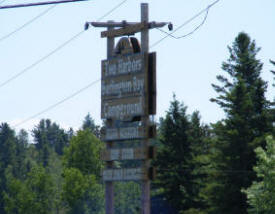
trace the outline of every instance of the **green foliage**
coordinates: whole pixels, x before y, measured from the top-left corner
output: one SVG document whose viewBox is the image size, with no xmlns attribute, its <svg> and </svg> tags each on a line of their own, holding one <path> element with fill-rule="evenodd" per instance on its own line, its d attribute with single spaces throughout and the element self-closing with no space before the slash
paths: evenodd
<svg viewBox="0 0 275 214">
<path fill-rule="evenodd" d="M 132 214 L 139 214 L 141 202 L 140 198 L 141 196 L 141 191 L 140 184 L 135 182 L 117 182 L 114 184 L 115 188 L 115 213 L 120 214 L 125 214 L 123 213 Z"/>
<path fill-rule="evenodd" d="M 255 57 L 260 49 L 256 47 L 255 41 L 251 41 L 250 37 L 244 33 L 239 33 L 229 50 L 230 54 L 228 61 L 223 63 L 223 69 L 230 78 L 220 75 L 217 78 L 222 86 L 212 85 L 219 96 L 211 101 L 216 102 L 226 113 L 227 118 L 213 125 L 215 137 L 212 144 L 215 148 L 210 156 L 210 165 L 214 171 L 209 173 L 210 180 L 205 189 L 205 196 L 208 197 L 210 213 L 221 213 L 225 214 L 238 213 L 238 214 L 247 213 L 247 205 L 245 196 L 241 191 L 242 188 L 247 188 L 255 178 L 255 174 L 250 172 L 253 166 L 256 162 L 254 151 L 256 147 L 265 144 L 264 138 L 265 134 L 272 132 L 272 121 L 269 116 L 269 112 L 272 105 L 265 97 L 267 84 L 260 76 L 262 67 L 262 63 Z"/>
<path fill-rule="evenodd" d="M 65 169 L 63 174 L 64 178 L 63 190 L 62 194 L 63 198 L 68 204 L 69 207 L 72 207 L 74 214 L 75 210 L 73 209 L 81 209 L 77 207 L 79 206 L 79 204 L 83 199 L 86 191 L 88 187 L 88 183 L 86 178 L 83 175 L 80 170 L 79 170 L 75 168 L 69 168 Z M 78 212 L 82 212 L 84 211 L 80 211 Z"/>
<path fill-rule="evenodd" d="M 63 150 L 68 144 L 69 137 L 68 134 L 55 123 L 52 123 L 50 119 L 44 120 L 44 119 L 39 122 L 39 123 L 32 131 L 35 143 L 36 149 L 38 150 L 39 154 L 38 159 L 39 163 L 43 164 L 44 167 L 48 165 L 49 157 L 52 150 L 56 152 L 57 154 L 61 155 L 63 154 Z"/>
<path fill-rule="evenodd" d="M 9 166 L 17 166 L 16 161 L 17 140 L 15 134 L 15 132 L 11 129 L 7 123 L 2 123 L 0 126 L 0 177 L 0 213 L 5 213 L 4 209 L 4 205 L 3 194 L 7 189 L 7 182 L 5 174 L 5 172 Z M 15 174 L 15 171 L 11 172 Z"/>
<path fill-rule="evenodd" d="M 88 130 L 86 129 L 87 130 L 82 130 L 78 131 L 76 136 L 73 136 L 70 142 L 70 146 L 69 147 L 65 149 L 64 158 L 64 166 L 67 168 L 74 168 L 78 169 L 85 175 L 89 174 L 93 174 L 95 175 L 97 179 L 99 179 L 101 170 L 103 168 L 103 164 L 100 160 L 100 152 L 103 148 L 103 143 L 97 138 Z"/>
<path fill-rule="evenodd" d="M 160 145 L 156 163 L 158 175 L 155 186 L 162 189 L 161 193 L 162 197 L 166 200 L 178 211 L 186 211 L 192 208 L 203 207 L 203 199 L 198 195 L 203 185 L 203 180 L 206 175 L 205 173 L 199 173 L 194 170 L 196 167 L 200 167 L 201 164 L 197 157 L 205 153 L 207 148 L 205 140 L 208 129 L 206 126 L 202 126 L 200 122 L 200 117 L 198 112 L 193 113 L 191 119 L 186 113 L 186 107 L 178 101 L 176 100 L 174 95 L 174 98 L 166 115 L 166 117 L 161 119 L 159 131 L 160 133 Z"/>
<path fill-rule="evenodd" d="M 274 79 L 273 87 L 275 87 L 275 71 L 273 70 L 271 70 L 271 72 L 274 76 L 273 80 Z M 270 63 L 275 66 L 275 61 L 270 60 Z"/>
<path fill-rule="evenodd" d="M 32 168 L 25 181 L 21 181 L 13 177 L 12 174 L 7 174 L 8 185 L 7 192 L 4 193 L 5 206 L 5 210 L 7 214 L 15 214 L 13 213 L 22 214 L 31 214 L 35 213 L 44 214 L 48 214 L 53 213 L 54 201 L 52 196 L 54 193 L 53 183 L 51 178 L 46 172 L 44 168 L 40 166 L 37 166 Z"/>
<path fill-rule="evenodd" d="M 267 143 L 265 151 L 262 147 L 258 147 L 255 151 L 258 160 L 256 165 L 253 170 L 257 173 L 258 181 L 254 181 L 252 185 L 244 191 L 246 193 L 249 205 L 252 207 L 248 209 L 250 214 L 268 214 L 275 213 L 275 172 L 274 168 L 275 164 L 275 140 L 270 136 L 266 138 Z"/>
<path fill-rule="evenodd" d="M 87 129 L 91 131 L 97 138 L 100 138 L 101 135 L 100 130 L 100 126 L 96 125 L 94 120 L 92 118 L 89 113 L 85 116 L 85 118 L 83 122 L 82 128 L 83 130 Z"/>
<path fill-rule="evenodd" d="M 63 163 L 64 167 L 63 174 L 64 180 L 62 194 L 62 200 L 66 203 L 68 207 L 69 213 L 73 214 L 84 213 L 102 213 L 104 208 L 104 203 L 103 188 L 101 184 L 99 184 L 100 172 L 103 167 L 103 164 L 99 157 L 100 152 L 103 147 L 103 143 L 97 138 L 87 129 L 78 131 L 77 135 L 72 137 L 69 147 L 65 149 L 63 159 Z"/>
</svg>

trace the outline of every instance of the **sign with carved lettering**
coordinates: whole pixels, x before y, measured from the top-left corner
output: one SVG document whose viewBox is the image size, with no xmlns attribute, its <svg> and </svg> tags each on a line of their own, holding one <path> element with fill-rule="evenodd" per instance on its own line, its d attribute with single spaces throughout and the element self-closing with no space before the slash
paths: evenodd
<svg viewBox="0 0 275 214">
<path fill-rule="evenodd" d="M 120 120 L 125 121 L 130 120 L 134 117 L 138 116 L 142 116 L 147 114 L 147 109 L 145 105 L 145 101 L 143 97 L 129 97 L 131 98 L 118 99 L 103 101 L 102 100 L 101 107 L 101 118 L 105 118 L 108 119 L 110 118 L 116 120 Z"/>
<path fill-rule="evenodd" d="M 142 147 L 136 148 L 131 148 L 131 141 L 136 140 L 148 143 L 148 139 L 156 136 L 156 126 L 149 123 L 147 118 L 151 115 L 156 114 L 156 53 L 141 53 L 141 49 L 138 40 L 133 37 L 123 37 L 118 42 L 113 52 L 113 57 L 101 61 L 101 118 L 107 120 L 104 139 L 107 143 L 107 148 L 101 152 L 101 159 L 105 161 L 110 168 L 105 169 L 102 174 L 104 181 L 119 181 L 142 180 L 148 180 L 151 176 L 150 170 L 143 168 L 113 169 L 109 163 L 113 161 L 136 160 L 145 160 L 153 158 L 156 155 L 155 148 L 142 143 Z M 123 142 L 130 148 L 115 148 L 109 145 L 111 141 L 115 146 L 118 141 Z"/>
<path fill-rule="evenodd" d="M 147 54 L 135 53 L 137 54 L 125 55 L 120 55 L 109 60 L 102 60 L 102 71 L 101 94 L 102 99 L 101 108 L 101 119 L 127 120 L 131 120 L 131 118 L 138 116 L 144 116 L 150 114 L 155 114 L 156 104 L 156 91 L 155 58 L 155 53 Z"/>
<path fill-rule="evenodd" d="M 144 168 L 128 168 L 126 169 L 105 169 L 103 172 L 102 176 L 104 181 L 132 181 L 145 180 L 149 179 L 148 173 L 146 169 Z"/>
<path fill-rule="evenodd" d="M 102 61 L 102 81 L 101 94 L 102 98 L 101 109 L 101 118 L 108 119 L 124 120 L 128 120 L 136 116 L 142 116 L 147 114 L 147 108 L 146 107 L 148 102 L 146 98 L 148 97 L 147 93 L 147 85 L 148 81 L 147 74 L 147 64 L 146 60 L 148 55 L 137 53 L 139 54 L 124 55 L 118 56 L 112 59 Z"/>
<path fill-rule="evenodd" d="M 147 131 L 145 127 L 139 126 L 129 126 L 129 127 L 111 128 L 107 128 L 106 130 L 105 139 L 103 140 L 108 141 L 126 140 L 130 140 L 143 139 L 149 136 L 148 135 L 146 131 Z"/>
<path fill-rule="evenodd" d="M 146 59 L 145 54 L 137 53 L 138 54 L 124 55 L 118 56 L 108 60 L 103 60 L 102 63 L 102 78 L 103 80 L 107 78 L 120 76 L 123 75 L 128 75 L 140 73 L 145 72 L 145 61 Z"/>
<path fill-rule="evenodd" d="M 107 149 L 102 151 L 101 155 L 101 159 L 105 161 L 122 160 L 140 160 L 144 159 L 149 158 L 149 147 L 147 148 L 144 147 L 140 148 L 131 148 L 113 149 Z"/>
<path fill-rule="evenodd" d="M 115 77 L 103 79 L 101 83 L 101 94 L 102 100 L 114 99 L 118 99 L 127 97 L 132 96 L 144 96 L 146 87 L 146 78 L 143 72 L 139 74 L 130 75 L 126 75 Z"/>
</svg>

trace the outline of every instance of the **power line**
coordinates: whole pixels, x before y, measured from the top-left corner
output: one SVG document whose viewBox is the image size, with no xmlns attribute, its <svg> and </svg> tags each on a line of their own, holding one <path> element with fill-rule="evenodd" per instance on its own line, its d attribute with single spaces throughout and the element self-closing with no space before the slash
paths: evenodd
<svg viewBox="0 0 275 214">
<path fill-rule="evenodd" d="M 184 35 L 180 36 L 177 37 L 177 36 L 172 35 L 169 33 L 159 28 L 155 28 L 158 30 L 166 34 L 175 39 L 179 39 L 189 36 L 198 30 L 205 22 L 208 16 L 209 8 L 206 12 L 206 14 L 203 20 L 195 29 L 188 33 Z"/>
<path fill-rule="evenodd" d="M 109 11 L 98 19 L 96 20 L 99 21 L 100 21 L 110 14 L 117 9 L 122 6 L 122 5 L 128 1 L 129 0 L 123 0 L 123 1 L 114 7 Z"/>
<path fill-rule="evenodd" d="M 194 16 L 192 17 L 188 20 L 178 27 L 172 32 L 170 33 L 166 33 L 168 34 L 156 42 L 151 45 L 150 48 L 151 48 L 157 45 L 167 38 L 168 37 L 169 37 L 176 32 L 189 23 L 202 14 L 202 13 L 207 12 L 206 16 L 207 17 L 209 9 L 221 0 L 216 0 L 216 1 L 209 5 L 204 9 Z M 200 27 L 203 25 L 206 19 L 207 18 L 205 18 L 203 22 L 193 31 L 192 32 L 181 37 L 182 38 L 187 36 L 193 33 Z"/>
<path fill-rule="evenodd" d="M 88 0 L 62 0 L 58 1 L 54 1 L 40 2 L 25 4 L 10 5 L 0 6 L 0 9 L 4 9 L 19 8 L 25 7 L 38 6 L 54 4 L 69 3 L 84 1 L 90 1 Z"/>
<path fill-rule="evenodd" d="M 54 108 L 72 98 L 81 93 L 89 88 L 94 85 L 102 79 L 98 79 L 98 80 L 92 82 L 70 95 L 58 102 L 37 113 L 33 115 L 19 123 L 13 126 L 15 127 L 19 126 L 40 115 Z M 124 4 L 128 0 L 124 0 L 109 11 L 97 20 L 98 21 L 100 21 L 112 12 Z M 40 61 L 35 62 L 37 63 L 31 64 L 33 65 L 32 67 L 36 65 L 47 58 L 47 54 L 45 57 L 40 59 Z M 85 31 L 81 31 L 81 32 L 77 34 L 73 37 L 72 36 L 71 41 L 77 37 Z M 69 40 L 68 40 L 66 44 L 70 43 L 69 42 Z M 50 55 L 54 54 L 51 51 Z M 60 45 L 58 49 L 62 48 Z M 66 43 L 62 43 L 64 44 L 63 46 L 64 48 L 65 44 Z M 56 48 L 55 50 L 57 50 Z M 1 84 L 0 86 L 1 88 Z"/>
<path fill-rule="evenodd" d="M 0 38 L 0 42 L 8 38 L 14 34 L 19 31 L 33 22 L 47 13 L 55 7 L 58 5 L 52 5 L 52 6 L 48 8 L 41 13 L 36 16 L 21 26 L 13 31 L 4 36 Z"/>
<path fill-rule="evenodd" d="M 65 42 L 63 43 L 59 46 L 46 55 L 39 59 L 35 62 L 13 76 L 5 81 L 1 83 L 0 84 L 0 88 L 4 87 L 6 85 L 12 81 L 16 79 L 20 76 L 22 75 L 34 67 L 45 60 L 52 55 L 64 47 L 77 38 L 83 33 L 86 31 L 84 30 L 81 31 Z M 100 21 L 108 15 L 112 13 L 115 10 L 122 6 L 128 0 L 123 0 L 122 2 L 117 5 L 105 14 L 98 19 L 97 21 Z"/>
<path fill-rule="evenodd" d="M 3 82 L 0 84 L 0 88 L 3 87 L 9 83 L 25 73 L 40 63 L 44 61 L 52 55 L 64 47 L 77 38 L 84 32 L 84 30 L 76 34 L 71 38 L 63 43 L 59 46 L 44 56 L 35 62 L 28 66 L 24 69 L 7 80 Z"/>
<path fill-rule="evenodd" d="M 56 103 L 35 114 L 26 119 L 19 123 L 13 126 L 14 127 L 16 127 L 22 125 L 24 123 L 25 123 L 30 120 L 48 111 L 49 111 L 54 108 L 63 103 L 79 94 L 94 85 L 102 79 L 99 79 L 95 81 L 91 83 L 90 83 L 86 86 L 82 88 L 70 95 Z"/>
</svg>

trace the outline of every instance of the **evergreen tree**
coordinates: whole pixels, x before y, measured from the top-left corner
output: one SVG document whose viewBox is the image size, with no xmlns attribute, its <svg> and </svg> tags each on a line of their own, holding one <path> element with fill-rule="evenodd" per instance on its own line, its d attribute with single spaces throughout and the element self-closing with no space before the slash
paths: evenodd
<svg viewBox="0 0 275 214">
<path fill-rule="evenodd" d="M 4 192 L 7 191 L 7 181 L 5 175 L 6 170 L 11 166 L 16 166 L 16 144 L 17 142 L 14 130 L 11 129 L 7 123 L 2 123 L 0 126 L 0 212 L 1 214 L 5 214 L 4 206 L 5 208 L 3 197 Z M 15 171 L 12 172 L 15 173 Z"/>
<path fill-rule="evenodd" d="M 190 185 L 192 185 L 193 193 L 194 206 L 186 211 L 182 211 L 181 213 L 186 214 L 202 214 L 207 205 L 206 201 L 201 193 L 206 184 L 207 178 L 207 171 L 204 169 L 208 162 L 208 157 L 210 146 L 210 128 L 206 125 L 202 124 L 200 115 L 198 111 L 196 111 L 191 115 L 190 124 L 190 128 L 188 134 L 189 140 L 191 144 L 191 154 L 190 169 L 192 169 L 192 178 L 190 181 Z"/>
<path fill-rule="evenodd" d="M 16 165 L 14 166 L 15 176 L 16 177 L 22 180 L 26 176 L 27 170 L 27 158 L 28 140 L 28 133 L 24 130 L 22 129 L 17 136 L 17 140 L 16 153 Z"/>
<path fill-rule="evenodd" d="M 246 198 L 240 189 L 249 187 L 255 178 L 255 173 L 252 172 L 252 168 L 256 161 L 254 150 L 257 146 L 264 146 L 264 135 L 272 131 L 272 122 L 268 115 L 272 104 L 265 98 L 265 93 L 267 88 L 267 84 L 260 76 L 262 68 L 262 63 L 255 57 L 260 49 L 256 47 L 255 41 L 251 41 L 250 37 L 243 32 L 238 35 L 233 43 L 232 47 L 228 47 L 230 55 L 228 61 L 223 63 L 222 68 L 230 78 L 219 74 L 216 78 L 220 81 L 221 86 L 211 84 L 219 96 L 211 101 L 215 102 L 226 112 L 226 118 L 214 125 L 215 141 L 215 150 L 213 150 L 211 166 L 217 170 L 208 174 L 212 177 L 212 183 L 209 183 L 206 191 L 209 196 L 209 205 L 210 209 L 209 213 L 217 213 L 230 214 L 235 213 L 242 214 L 247 213 L 247 207 Z"/>
<path fill-rule="evenodd" d="M 270 118 L 274 119 L 272 120 L 275 121 L 275 96 L 274 94 L 273 101 L 274 107 L 271 109 L 270 114 Z M 271 72 L 274 76 L 273 78 L 273 82 L 272 86 L 274 87 L 275 90 L 275 70 L 271 70 Z M 274 130 L 273 132 L 274 137 L 275 135 L 275 123 L 273 123 Z M 270 60 L 271 64 L 275 66 L 275 61 Z"/>
<path fill-rule="evenodd" d="M 63 150 L 68 144 L 68 134 L 55 123 L 52 123 L 50 119 L 44 120 L 44 119 L 39 122 L 39 124 L 32 131 L 33 136 L 34 138 L 36 149 L 37 149 L 39 153 L 38 157 L 39 161 L 39 163 L 42 163 L 44 167 L 48 165 L 49 158 L 51 151 L 55 151 L 57 154 L 61 155 L 63 154 Z"/>
<path fill-rule="evenodd" d="M 85 118 L 83 122 L 82 128 L 83 130 L 87 129 L 93 133 L 97 138 L 100 138 L 101 136 L 100 130 L 100 126 L 96 125 L 95 122 L 90 115 L 90 113 L 88 113 L 85 117 Z"/>
<path fill-rule="evenodd" d="M 256 165 L 253 170 L 257 173 L 258 181 L 254 181 L 250 187 L 244 191 L 247 195 L 249 206 L 250 204 L 249 213 L 252 214 L 268 214 L 275 213 L 275 173 L 274 169 L 275 163 L 275 140 L 270 136 L 266 137 L 267 145 L 265 150 L 261 147 L 259 147 L 255 150 L 258 160 Z"/>
<path fill-rule="evenodd" d="M 271 70 L 271 72 L 274 76 L 273 80 L 274 79 L 273 87 L 275 87 L 275 71 L 273 70 Z M 270 60 L 270 63 L 275 66 L 275 61 Z M 274 97 L 274 99 L 275 99 L 275 98 Z"/>
<path fill-rule="evenodd" d="M 160 120 L 160 139 L 161 145 L 157 157 L 156 163 L 158 174 L 157 181 L 155 182 L 157 187 L 161 189 L 163 199 L 164 198 L 178 211 L 188 209 L 194 207 L 193 192 L 192 185 L 189 184 L 192 177 L 192 171 L 190 170 L 191 154 L 191 143 L 188 137 L 188 132 L 190 128 L 190 123 L 186 114 L 186 107 L 174 98 L 165 117 Z"/>
</svg>

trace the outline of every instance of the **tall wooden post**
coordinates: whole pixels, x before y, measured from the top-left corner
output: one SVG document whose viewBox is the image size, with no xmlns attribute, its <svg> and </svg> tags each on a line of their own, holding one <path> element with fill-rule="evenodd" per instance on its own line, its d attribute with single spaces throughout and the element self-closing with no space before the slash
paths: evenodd
<svg viewBox="0 0 275 214">
<path fill-rule="evenodd" d="M 105 206 L 106 214 L 114 214 L 114 186 L 112 181 L 109 181 L 104 184 L 106 184 L 105 191 Z M 112 57 L 114 48 L 114 37 L 108 37 L 107 40 L 107 59 L 109 59 Z M 113 161 L 108 161 L 106 165 L 107 165 L 107 168 L 112 168 L 113 166 Z M 112 142 L 108 142 L 107 145 L 107 149 L 111 149 L 113 145 L 113 143 Z M 111 120 L 107 120 L 107 125 L 112 125 L 113 121 Z M 111 30 L 114 28 L 109 26 L 108 28 L 107 26 L 107 30 Z M 108 23 L 112 23 L 114 21 L 108 21 Z"/>
<path fill-rule="evenodd" d="M 142 193 L 141 200 L 142 214 L 150 214 L 150 180 L 148 179 L 149 180 L 142 181 Z M 149 52 L 149 32 L 148 28 L 146 28 L 141 31 L 141 51 L 145 54 Z M 149 13 L 148 4 L 146 3 L 142 3 L 141 6 L 141 22 L 145 22 L 147 24 L 149 21 Z M 142 119 L 144 124 L 148 127 L 149 125 L 149 115 L 145 115 Z M 150 160 L 146 158 L 143 162 L 143 167 L 149 169 L 150 165 Z M 143 147 L 148 148 L 149 145 L 149 141 L 147 137 L 146 139 L 142 141 Z"/>
</svg>

